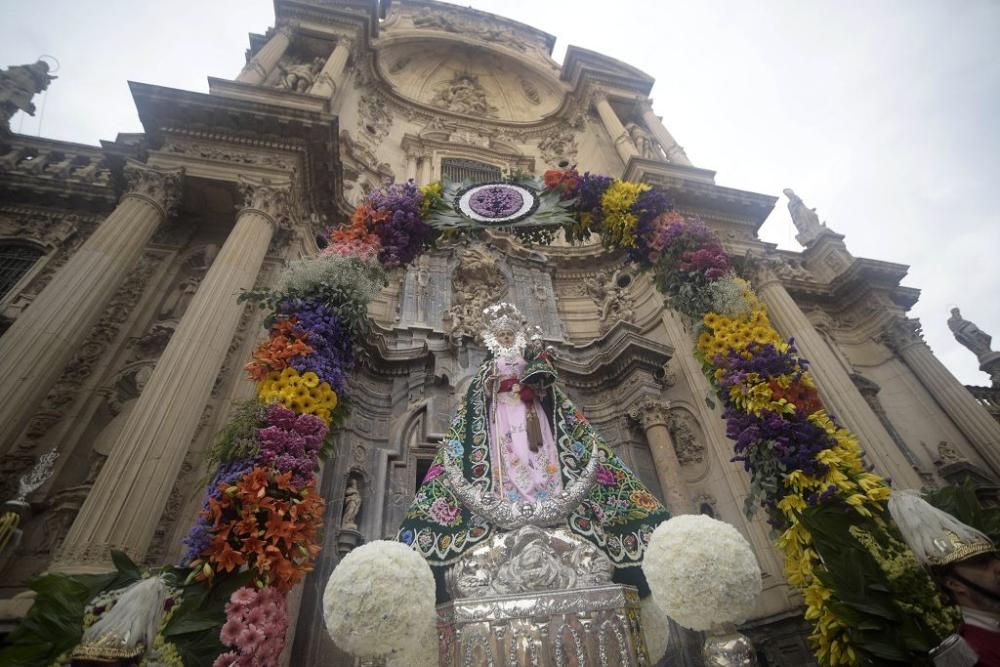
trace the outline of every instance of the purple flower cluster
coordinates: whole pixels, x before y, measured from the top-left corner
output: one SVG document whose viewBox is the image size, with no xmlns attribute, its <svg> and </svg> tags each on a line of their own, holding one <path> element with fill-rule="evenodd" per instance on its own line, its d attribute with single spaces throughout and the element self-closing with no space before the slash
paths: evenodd
<svg viewBox="0 0 1000 667">
<path fill-rule="evenodd" d="M 273 467 L 281 472 L 292 472 L 293 483 L 301 488 L 313 480 L 319 456 L 328 429 L 321 419 L 308 413 L 299 415 L 277 403 L 268 407 L 267 426 L 258 430 L 257 436 L 260 443 L 259 462 Z"/>
<path fill-rule="evenodd" d="M 582 213 L 590 213 L 592 217 L 591 229 L 598 229 L 602 220 L 602 197 L 613 181 L 611 177 L 595 175 L 587 172 L 580 178 L 577 193 L 577 200 L 576 207 Z"/>
<path fill-rule="evenodd" d="M 764 450 L 758 446 L 763 442 L 769 442 L 768 455 L 786 470 L 801 470 L 809 476 L 822 476 L 829 468 L 815 459 L 819 452 L 831 448 L 835 443 L 823 428 L 814 424 L 800 411 L 790 414 L 781 414 L 764 410 L 759 417 L 730 406 L 725 412 L 727 435 L 735 441 L 735 461 L 743 461 L 746 470 L 753 471 L 757 467 L 754 454 Z"/>
<path fill-rule="evenodd" d="M 203 512 L 209 509 L 209 500 L 213 499 L 218 501 L 227 487 L 231 486 L 239 479 L 252 470 L 255 465 L 255 461 L 246 459 L 238 459 L 222 463 L 219 467 L 206 489 L 205 497 L 201 508 Z M 183 541 L 186 550 L 181 560 L 181 566 L 185 567 L 191 562 L 199 558 L 211 542 L 213 535 L 213 528 L 210 518 L 200 513 L 198 519 Z"/>
<path fill-rule="evenodd" d="M 638 218 L 634 233 L 636 240 L 636 246 L 627 250 L 630 260 L 639 262 L 648 266 L 648 259 L 650 251 L 649 241 L 657 231 L 656 222 L 659 217 L 672 209 L 672 200 L 666 192 L 658 188 L 654 188 L 641 193 L 631 208 L 631 212 Z"/>
<path fill-rule="evenodd" d="M 435 235 L 435 230 L 422 221 L 420 214 L 422 194 L 412 179 L 402 184 L 394 184 L 386 188 L 374 191 L 368 196 L 368 203 L 380 214 L 386 216 L 375 228 L 375 233 L 379 236 L 381 243 L 379 259 L 383 266 L 391 268 L 408 264 L 432 241 Z"/>
<path fill-rule="evenodd" d="M 771 343 L 752 343 L 745 348 L 745 352 L 750 352 L 748 360 L 741 352 L 731 349 L 726 357 L 719 356 L 713 361 L 713 365 L 724 370 L 724 374 L 719 383 L 720 387 L 726 390 L 733 386 L 742 384 L 749 373 L 755 373 L 766 379 L 774 379 L 784 376 L 796 381 L 800 379 L 808 366 L 808 362 L 798 357 L 794 345 L 794 339 L 789 339 L 789 347 L 785 352 L 781 352 Z"/>
<path fill-rule="evenodd" d="M 309 355 L 297 355 L 291 359 L 290 365 L 300 373 L 311 371 L 317 374 L 321 382 L 328 382 L 333 390 L 340 396 L 347 396 L 349 389 L 347 381 L 347 372 L 353 368 L 355 363 L 350 335 L 341 327 L 335 314 L 326 306 L 320 303 L 299 299 L 282 302 L 279 312 L 285 316 L 297 318 L 296 329 L 307 335 L 307 344 L 314 349 Z"/>
</svg>

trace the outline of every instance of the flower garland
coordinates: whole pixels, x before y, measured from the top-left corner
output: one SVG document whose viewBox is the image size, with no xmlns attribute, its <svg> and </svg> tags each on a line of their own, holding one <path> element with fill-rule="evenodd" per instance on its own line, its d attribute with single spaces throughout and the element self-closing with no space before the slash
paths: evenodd
<svg viewBox="0 0 1000 667">
<path fill-rule="evenodd" d="M 771 524 L 781 532 L 776 544 L 785 554 L 787 579 L 803 593 L 817 657 L 822 665 L 855 665 L 864 658 L 884 657 L 876 642 L 895 643 L 902 663 L 926 661 L 926 652 L 954 629 L 954 616 L 942 603 L 928 576 L 911 559 L 902 558 L 896 532 L 884 509 L 890 490 L 886 481 L 865 469 L 858 440 L 829 416 L 820 401 L 806 361 L 799 357 L 792 341 L 784 341 L 771 326 L 765 309 L 747 282 L 736 277 L 722 244 L 705 225 L 672 212 L 663 193 L 577 173 L 573 168 L 545 174 L 548 187 L 575 197 L 580 228 L 602 233 L 606 245 L 625 249 L 641 268 L 654 270 L 655 285 L 670 299 L 672 307 L 699 323 L 695 353 L 724 404 L 728 435 L 735 440 L 735 457 L 752 476 L 748 509 L 759 503 L 767 510 Z M 850 609 L 834 583 L 843 572 L 833 572 L 818 550 L 823 515 L 809 510 L 822 507 L 854 514 L 850 535 L 876 565 L 876 583 L 896 593 L 892 613 L 909 622 L 896 625 L 923 632 L 923 645 L 880 619 L 886 632 L 871 643 L 859 620 L 872 621 L 857 609 Z M 905 579 L 911 584 L 908 589 L 897 583 Z"/>
</svg>

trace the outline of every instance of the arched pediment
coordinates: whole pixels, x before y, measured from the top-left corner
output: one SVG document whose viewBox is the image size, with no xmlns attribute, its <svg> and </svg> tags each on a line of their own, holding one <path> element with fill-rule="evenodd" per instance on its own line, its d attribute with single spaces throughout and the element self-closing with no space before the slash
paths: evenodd
<svg viewBox="0 0 1000 667">
<path fill-rule="evenodd" d="M 450 34 L 441 38 L 416 37 L 391 39 L 380 44 L 377 50 L 377 64 L 380 75 L 400 97 L 433 110 L 484 120 L 507 122 L 535 122 L 555 114 L 563 103 L 566 88 L 556 77 L 542 68 L 530 66 L 526 60 L 482 44 L 472 44 Z"/>
</svg>

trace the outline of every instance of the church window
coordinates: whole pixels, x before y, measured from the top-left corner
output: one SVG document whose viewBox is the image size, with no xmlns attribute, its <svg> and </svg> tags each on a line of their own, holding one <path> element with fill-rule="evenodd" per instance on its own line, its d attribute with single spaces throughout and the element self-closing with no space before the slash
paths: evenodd
<svg viewBox="0 0 1000 667">
<path fill-rule="evenodd" d="M 44 253 L 38 248 L 23 244 L 0 244 L 0 299 L 5 298 L 18 282 L 32 267 Z"/>
<path fill-rule="evenodd" d="M 495 182 L 501 180 L 501 171 L 499 167 L 489 164 L 467 159 L 451 158 L 443 158 L 441 164 L 442 179 L 454 182 L 467 182 L 473 184 Z"/>
</svg>

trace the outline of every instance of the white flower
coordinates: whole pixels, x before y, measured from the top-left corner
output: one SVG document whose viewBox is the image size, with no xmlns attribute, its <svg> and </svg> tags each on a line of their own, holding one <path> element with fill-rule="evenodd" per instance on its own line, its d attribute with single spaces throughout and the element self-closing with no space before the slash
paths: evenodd
<svg viewBox="0 0 1000 667">
<path fill-rule="evenodd" d="M 650 664 L 656 664 L 662 659 L 666 652 L 670 635 L 669 619 L 651 595 L 640 601 L 640 619 L 643 637 L 645 642 Z"/>
<path fill-rule="evenodd" d="M 750 545 L 733 526 L 702 515 L 681 515 L 661 524 L 653 533 L 643 559 L 642 569 L 657 605 L 680 625 L 698 631 L 710 630 L 713 625 L 742 622 L 749 615 L 761 590 L 761 573 Z"/>
<path fill-rule="evenodd" d="M 437 632 L 435 623 L 436 619 L 432 616 L 427 621 L 421 638 L 415 640 L 409 649 L 390 655 L 386 662 L 387 667 L 438 667 L 440 659 Z"/>
<path fill-rule="evenodd" d="M 359 658 L 382 656 L 397 652 L 420 651 L 420 643 L 426 639 L 428 619 L 435 619 L 435 584 L 432 572 L 423 557 L 400 542 L 379 540 L 354 549 L 341 561 L 328 580 L 323 599 L 324 615 L 328 631 L 336 644 L 342 649 Z"/>
</svg>

